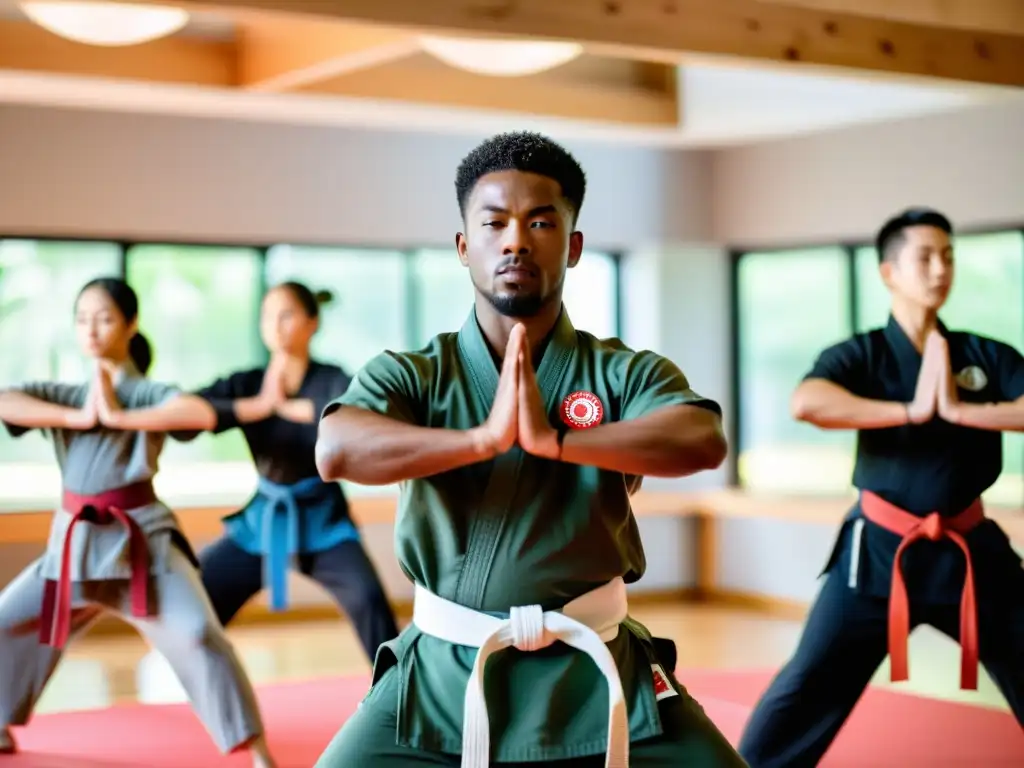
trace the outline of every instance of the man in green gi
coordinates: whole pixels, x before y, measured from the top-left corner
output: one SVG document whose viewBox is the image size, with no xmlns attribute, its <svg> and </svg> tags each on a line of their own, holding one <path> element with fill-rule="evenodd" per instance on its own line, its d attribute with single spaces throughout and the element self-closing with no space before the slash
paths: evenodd
<svg viewBox="0 0 1024 768">
<path fill-rule="evenodd" d="M 397 557 L 416 588 L 413 624 L 377 652 L 371 690 L 316 764 L 321 768 L 514 765 L 731 767 L 746 765 L 673 675 L 675 648 L 628 617 L 625 584 L 640 580 L 647 563 L 629 498 L 645 476 L 680 477 L 719 466 L 727 452 L 718 405 L 694 392 L 680 369 L 663 357 L 574 329 L 561 303 L 564 278 L 581 257 L 584 236 L 575 227 L 585 192 L 585 175 L 573 156 L 539 134 L 514 133 L 495 136 L 468 154 L 457 171 L 456 188 L 466 231 L 456 236 L 457 252 L 477 291 L 474 309 L 459 333 L 441 334 L 419 352 L 383 352 L 361 369 L 347 392 L 324 410 L 316 449 L 321 477 L 373 485 L 402 484 L 395 533 Z"/>
</svg>

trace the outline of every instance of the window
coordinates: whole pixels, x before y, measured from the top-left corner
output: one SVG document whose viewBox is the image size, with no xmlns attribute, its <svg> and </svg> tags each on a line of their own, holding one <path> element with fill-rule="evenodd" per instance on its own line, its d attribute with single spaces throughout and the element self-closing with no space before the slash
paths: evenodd
<svg viewBox="0 0 1024 768">
<path fill-rule="evenodd" d="M 415 252 L 413 260 L 416 312 L 414 343 L 417 348 L 423 346 L 436 334 L 461 328 L 474 302 L 474 291 L 467 269 L 462 266 L 454 249 L 450 251 L 430 250 Z M 614 255 L 598 252 L 584 252 L 578 265 L 567 272 L 563 292 L 563 301 L 575 327 L 589 332 L 600 338 L 618 336 L 618 288 L 617 265 Z"/>
<path fill-rule="evenodd" d="M 466 321 L 474 304 L 475 293 L 468 269 L 462 265 L 454 247 L 448 250 L 422 250 L 414 253 L 412 263 L 416 318 L 412 347 L 419 349 L 426 345 L 431 338 L 441 333 L 458 331 Z"/>
<path fill-rule="evenodd" d="M 341 366 L 351 375 L 384 349 L 402 350 L 407 347 L 407 296 L 404 254 L 397 251 L 382 251 L 280 245 L 269 248 L 266 267 L 268 287 L 290 279 L 304 283 L 313 291 L 328 290 L 333 294 L 333 301 L 322 309 L 321 327 L 313 342 L 311 351 L 314 356 Z"/>
<path fill-rule="evenodd" d="M 115 243 L 20 240 L 0 240 L 0 387 L 32 380 L 82 381 L 89 378 L 90 363 L 79 350 L 74 329 L 74 302 L 81 288 L 92 278 L 121 274 L 121 247 Z M 40 488 L 60 489 L 59 474 L 54 463 L 52 446 L 36 431 L 15 440 L 0 431 L 0 485 L 5 499 L 38 498 Z"/>
<path fill-rule="evenodd" d="M 585 251 L 576 267 L 567 272 L 563 292 L 563 302 L 575 327 L 593 334 L 599 338 L 618 336 L 618 300 L 617 265 L 614 257 L 609 254 Z"/>
<path fill-rule="evenodd" d="M 877 252 L 874 246 L 865 246 L 856 249 L 855 256 L 856 291 L 857 295 L 856 314 L 857 323 L 856 332 L 862 332 L 883 326 L 887 323 L 890 311 L 890 296 L 880 274 Z"/>
<path fill-rule="evenodd" d="M 740 449 L 738 470 L 741 484 L 753 490 L 804 493 L 837 493 L 849 488 L 854 440 L 852 433 L 823 431 L 794 420 L 790 414 L 790 396 L 822 350 L 849 335 L 850 289 L 846 252 L 838 247 L 780 252 L 743 254 L 738 264 Z"/>
<path fill-rule="evenodd" d="M 146 244 L 129 247 L 127 255 L 127 279 L 139 296 L 140 329 L 152 344 L 154 361 L 147 377 L 193 390 L 203 386 L 224 375 L 260 364 L 266 358 L 259 338 L 258 311 L 262 282 L 260 253 L 257 249 Z M 157 479 L 158 492 L 164 488 L 188 488 L 190 494 L 221 493 L 251 486 L 253 475 L 250 457 L 242 435 L 237 430 L 218 436 L 204 434 L 185 444 L 169 439 L 161 459 L 161 470 Z"/>
<path fill-rule="evenodd" d="M 1019 231 L 989 234 L 955 237 L 955 274 L 952 292 L 940 316 L 950 329 L 970 331 L 1005 342 L 1024 352 L 1024 236 Z M 860 248 L 856 253 L 859 284 L 858 327 L 863 330 L 885 324 L 889 312 L 889 296 L 878 275 L 876 253 L 873 248 Z M 1004 433 L 1004 473 L 984 497 L 991 503 L 1019 504 L 1024 495 L 1024 433 Z M 870 271 L 871 283 L 866 279 Z"/>
</svg>

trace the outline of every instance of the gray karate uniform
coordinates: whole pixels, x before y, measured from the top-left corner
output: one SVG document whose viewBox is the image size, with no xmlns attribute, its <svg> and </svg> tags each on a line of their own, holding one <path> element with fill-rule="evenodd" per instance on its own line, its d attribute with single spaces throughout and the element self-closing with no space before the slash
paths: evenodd
<svg viewBox="0 0 1024 768">
<path fill-rule="evenodd" d="M 143 619 L 132 615 L 128 580 L 131 574 L 128 530 L 120 524 L 98 525 L 83 519 L 73 527 L 71 560 L 72 602 L 71 638 L 80 633 L 106 609 L 135 626 L 149 643 L 165 656 L 179 678 L 195 710 L 219 748 L 227 754 L 264 732 L 254 692 L 208 600 L 193 554 L 171 510 L 160 501 L 127 512 L 145 533 L 150 549 L 150 592 L 154 615 Z M 60 578 L 61 556 L 71 513 L 59 508 L 55 513 L 46 552 L 0 592 L 0 726 L 25 724 L 61 656 L 61 651 L 40 643 L 38 625 L 46 580 Z M 79 495 L 94 495 L 153 478 L 165 439 L 164 433 L 115 431 L 100 427 L 89 431 L 46 429 L 54 445 L 65 489 Z M 150 381 L 130 370 L 116 386 L 117 398 L 125 409 L 154 407 L 179 395 L 177 388 Z M 16 388 L 32 397 L 71 407 L 83 407 L 90 389 L 87 384 L 32 383 Z M 9 434 L 15 438 L 28 431 L 25 427 L 4 423 Z"/>
</svg>

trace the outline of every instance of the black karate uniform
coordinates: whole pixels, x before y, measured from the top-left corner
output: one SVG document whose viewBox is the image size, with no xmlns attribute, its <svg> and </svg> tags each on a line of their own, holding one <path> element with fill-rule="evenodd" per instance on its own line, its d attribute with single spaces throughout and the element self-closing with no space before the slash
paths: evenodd
<svg viewBox="0 0 1024 768">
<path fill-rule="evenodd" d="M 299 503 L 301 549 L 296 558 L 299 571 L 321 584 L 351 619 L 368 659 L 374 659 L 378 646 L 398 636 L 396 622 L 375 569 L 364 550 L 340 485 L 318 483 L 315 450 L 320 415 L 329 402 L 344 393 L 351 381 L 340 367 L 311 360 L 295 398 L 312 400 L 315 420 L 305 425 L 276 417 L 241 425 L 234 416 L 233 401 L 259 395 L 266 369 L 247 370 L 222 378 L 197 393 L 213 405 L 218 415 L 216 434 L 236 427 L 242 430 L 262 481 L 281 486 L 313 485 L 315 500 Z M 243 524 L 240 532 L 234 529 L 245 510 L 226 519 L 227 534 L 199 554 L 202 578 L 221 623 L 227 625 L 244 604 L 264 586 L 264 558 L 252 552 L 254 542 L 253 525 Z M 316 536 L 330 537 L 330 546 L 317 546 Z M 259 491 L 249 505 L 265 504 Z M 318 514 L 315 527 L 309 524 L 312 514 Z"/>
<path fill-rule="evenodd" d="M 858 501 L 847 515 L 824 571 L 827 577 L 807 620 L 799 647 L 762 697 L 747 724 L 739 750 L 752 768 L 801 768 L 819 763 L 888 651 L 888 606 L 895 552 L 902 538 L 866 520 Z M 853 485 L 920 517 L 936 512 L 945 517 L 962 512 L 997 480 L 1002 468 L 1002 434 L 950 424 L 937 416 L 926 424 L 859 431 Z M 993 521 L 987 519 L 966 535 L 975 574 L 980 660 L 1024 727 L 1024 570 L 1004 531 Z M 892 317 L 885 328 L 859 334 L 824 351 L 804 379 L 825 379 L 862 398 L 912 402 L 923 357 Z M 917 541 L 905 550 L 902 563 L 910 606 L 910 627 L 928 623 L 959 642 L 961 594 L 966 571 L 964 555 L 953 541 Z M 963 403 L 995 403 L 1013 401 L 1024 396 L 1024 357 L 1009 345 L 969 333 L 951 331 L 939 325 L 948 342 L 951 370 L 960 382 L 957 394 Z"/>
</svg>

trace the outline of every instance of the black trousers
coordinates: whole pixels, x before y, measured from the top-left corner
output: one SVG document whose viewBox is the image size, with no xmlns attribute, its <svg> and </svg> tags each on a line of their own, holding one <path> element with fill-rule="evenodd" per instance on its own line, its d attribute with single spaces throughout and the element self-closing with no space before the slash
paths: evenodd
<svg viewBox="0 0 1024 768">
<path fill-rule="evenodd" d="M 842 569 L 831 570 L 808 617 L 801 640 L 792 659 L 779 672 L 751 714 L 738 749 L 751 768 L 811 768 L 818 765 L 887 653 L 888 599 L 863 596 L 848 587 Z M 1008 591 L 998 604 L 978 602 L 979 656 L 983 665 L 1008 702 L 1017 719 L 1024 728 L 1024 594 Z M 927 623 L 959 642 L 959 605 L 916 604 L 911 600 L 911 628 Z"/>
<path fill-rule="evenodd" d="M 372 662 L 380 644 L 396 637 L 399 633 L 394 617 L 377 574 L 359 541 L 345 541 L 326 551 L 300 556 L 298 562 L 300 572 L 321 584 L 350 618 L 365 652 Z M 225 627 L 249 599 L 263 588 L 262 558 L 244 551 L 228 538 L 223 537 L 203 551 L 199 556 L 202 579 L 220 621 Z"/>
</svg>

